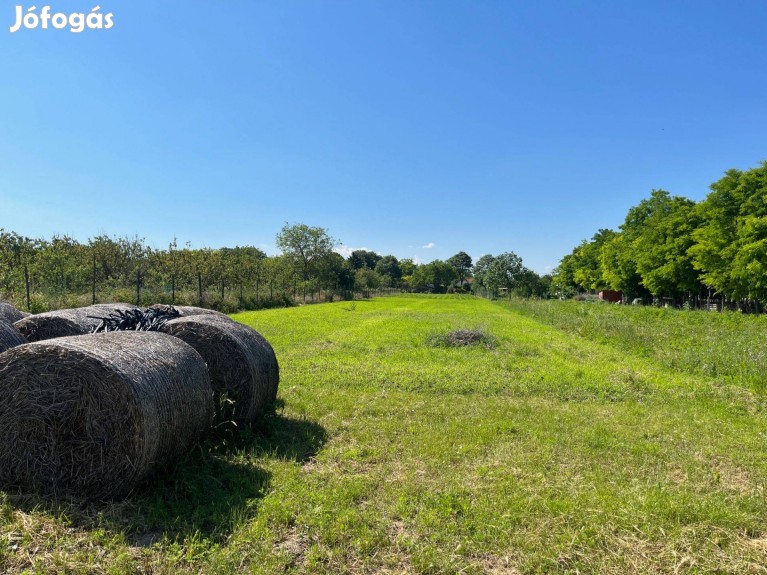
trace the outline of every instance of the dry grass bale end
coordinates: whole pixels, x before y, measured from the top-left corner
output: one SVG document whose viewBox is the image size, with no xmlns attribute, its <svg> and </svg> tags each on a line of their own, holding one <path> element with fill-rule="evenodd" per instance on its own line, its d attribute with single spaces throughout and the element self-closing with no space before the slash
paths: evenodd
<svg viewBox="0 0 767 575">
<path fill-rule="evenodd" d="M 19 310 L 10 303 L 0 301 L 0 321 L 12 324 L 30 315 L 30 314 Z"/>
<path fill-rule="evenodd" d="M 18 330 L 15 326 L 0 320 L 0 353 L 12 348 L 23 344 L 27 342 L 23 335 Z"/>
<path fill-rule="evenodd" d="M 231 420 L 241 427 L 251 425 L 276 398 L 279 380 L 279 366 L 273 349 L 266 339 L 253 329 L 228 318 L 214 315 L 199 315 L 171 320 L 159 329 L 163 332 L 178 337 L 196 349 L 207 363 L 213 390 L 218 395 L 218 405 L 226 406 L 224 399 L 231 400 L 231 406 L 223 409 L 216 415 L 217 423 Z"/>
<path fill-rule="evenodd" d="M 35 342 L 60 337 L 88 334 L 95 330 L 102 321 L 97 318 L 105 317 L 112 311 L 119 309 L 130 309 L 134 307 L 127 304 L 96 304 L 96 305 L 78 308 L 59 310 L 33 315 L 18 321 L 14 324 L 29 342 Z"/>
<path fill-rule="evenodd" d="M 0 454 L 0 483 L 6 486 L 79 496 L 94 499 L 120 498 L 128 494 L 160 464 L 168 463 L 190 450 L 210 427 L 213 413 L 213 399 L 205 363 L 198 353 L 184 342 L 161 333 L 116 332 L 55 339 L 20 346 L 0 354 Z"/>
<path fill-rule="evenodd" d="M 171 306 L 163 304 L 155 304 L 149 307 L 154 308 L 167 309 L 172 307 L 179 312 L 181 317 L 187 317 L 201 315 L 211 315 L 229 318 L 223 313 L 215 310 L 192 306 Z"/>
</svg>

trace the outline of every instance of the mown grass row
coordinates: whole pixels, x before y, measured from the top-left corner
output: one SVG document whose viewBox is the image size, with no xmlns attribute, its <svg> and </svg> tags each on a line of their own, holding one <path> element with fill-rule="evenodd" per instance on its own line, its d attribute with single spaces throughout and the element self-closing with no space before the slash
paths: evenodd
<svg viewBox="0 0 767 575">
<path fill-rule="evenodd" d="M 280 405 L 253 433 L 246 433 L 224 445 L 209 446 L 125 502 L 84 508 L 74 503 L 6 495 L 0 501 L 0 572 L 130 573 L 761 573 L 767 561 L 767 434 L 760 396 L 737 378 L 703 376 L 692 369 L 681 369 L 648 351 L 554 327 L 510 308 L 475 298 L 413 296 L 248 313 L 234 316 L 262 332 L 274 346 L 282 367 Z M 442 335 L 459 328 L 481 330 L 492 344 L 450 348 Z"/>
</svg>

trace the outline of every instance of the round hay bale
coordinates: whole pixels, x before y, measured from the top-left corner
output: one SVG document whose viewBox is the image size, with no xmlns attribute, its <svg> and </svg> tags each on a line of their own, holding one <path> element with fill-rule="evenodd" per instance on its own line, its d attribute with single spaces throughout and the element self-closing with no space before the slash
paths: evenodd
<svg viewBox="0 0 767 575">
<path fill-rule="evenodd" d="M 155 304 L 149 307 L 156 308 L 160 308 L 160 309 L 172 307 L 178 311 L 181 317 L 186 317 L 200 315 L 214 315 L 229 318 L 226 314 L 215 310 L 192 306 L 170 306 L 163 304 Z"/>
<path fill-rule="evenodd" d="M 231 419 L 239 426 L 249 426 L 276 398 L 279 380 L 279 366 L 272 346 L 256 330 L 227 318 L 214 315 L 199 315 L 171 320 L 161 327 L 160 331 L 182 339 L 200 353 L 207 364 L 212 386 L 218 400 L 218 405 L 226 406 L 227 402 L 221 399 L 231 400 L 232 404 L 216 414 L 218 424 Z"/>
<path fill-rule="evenodd" d="M 4 321 L 11 324 L 24 318 L 29 316 L 29 313 L 20 311 L 10 303 L 0 301 L 0 321 Z"/>
<path fill-rule="evenodd" d="M 99 304 L 77 308 L 59 310 L 32 315 L 19 321 L 14 324 L 29 342 L 35 342 L 60 337 L 88 334 L 94 331 L 100 323 L 99 317 L 104 317 L 115 310 L 120 309 L 130 309 L 134 307 L 127 304 Z"/>
<path fill-rule="evenodd" d="M 31 316 L 15 322 L 14 325 L 24 336 L 28 341 L 32 342 L 67 336 L 87 334 L 89 330 L 81 325 L 81 317 L 58 312 L 47 312 Z"/>
<path fill-rule="evenodd" d="M 119 498 L 127 495 L 160 464 L 169 463 L 192 448 L 210 426 L 213 412 L 213 399 L 205 364 L 200 355 L 182 341 L 160 333 L 117 332 L 55 339 L 19 346 L 0 355 L 0 470 L 0 482 L 7 486 L 77 495 L 91 499 Z"/>
<path fill-rule="evenodd" d="M 26 340 L 22 334 L 12 325 L 1 320 L 0 321 L 0 353 L 1 353 L 7 350 L 26 343 Z"/>
</svg>

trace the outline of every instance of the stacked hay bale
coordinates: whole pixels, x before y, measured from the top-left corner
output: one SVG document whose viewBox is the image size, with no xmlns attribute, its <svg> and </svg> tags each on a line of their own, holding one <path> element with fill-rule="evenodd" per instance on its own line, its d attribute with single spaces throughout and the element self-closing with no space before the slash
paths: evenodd
<svg viewBox="0 0 767 575">
<path fill-rule="evenodd" d="M 241 426 L 250 426 L 276 398 L 279 380 L 279 368 L 273 348 L 256 330 L 232 320 L 225 316 L 209 315 L 194 315 L 170 320 L 159 329 L 163 332 L 175 336 L 192 346 L 206 361 L 214 392 L 219 399 L 217 403 L 222 407 L 217 414 L 217 423 L 230 420 Z"/>
<path fill-rule="evenodd" d="M 0 321 L 12 324 L 30 315 L 29 313 L 20 311 L 10 303 L 0 301 Z"/>
<path fill-rule="evenodd" d="M 0 353 L 12 348 L 26 343 L 26 339 L 24 337 L 13 325 L 0 320 Z"/>
<path fill-rule="evenodd" d="M 73 494 L 94 499 L 124 497 L 161 464 L 169 463 L 189 450 L 210 426 L 213 410 L 212 392 L 204 361 L 194 349 L 180 340 L 161 333 L 118 332 L 53 339 L 19 346 L 0 354 L 0 459 L 0 482 L 6 486 Z"/>
<path fill-rule="evenodd" d="M 93 306 L 45 313 L 17 320 L 14 326 L 0 321 L 0 487 L 11 486 L 27 490 L 69 494 L 94 499 L 117 498 L 127 495 L 156 469 L 188 451 L 214 423 L 233 421 L 246 428 L 276 399 L 280 371 L 271 345 L 256 331 L 222 314 L 199 308 L 181 308 L 187 315 L 183 317 L 171 306 L 143 310 L 127 304 L 101 304 Z M 108 333 L 88 333 L 99 328 Z"/>
<path fill-rule="evenodd" d="M 85 307 L 59 310 L 32 315 L 15 322 L 15 326 L 25 337 L 30 342 L 35 342 L 60 337 L 89 334 L 94 331 L 100 323 L 100 319 L 113 311 L 131 309 L 135 307 L 128 304 L 118 303 L 110 304 L 97 304 Z"/>
</svg>

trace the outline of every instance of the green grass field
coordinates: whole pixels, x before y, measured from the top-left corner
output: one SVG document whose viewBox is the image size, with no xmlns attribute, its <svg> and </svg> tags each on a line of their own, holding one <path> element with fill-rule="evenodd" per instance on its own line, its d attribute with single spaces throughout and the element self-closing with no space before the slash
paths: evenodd
<svg viewBox="0 0 767 575">
<path fill-rule="evenodd" d="M 725 314 L 643 311 L 563 303 L 498 304 L 470 297 L 411 296 L 244 313 L 233 317 L 259 330 L 273 344 L 281 365 L 279 404 L 256 431 L 197 451 L 125 502 L 96 506 L 0 493 L 0 573 L 482 573 L 767 573 L 767 430 L 760 362 L 727 350 L 729 345 L 760 358 L 765 345 L 765 320 Z M 447 332 L 458 328 L 482 329 L 490 343 L 455 349 L 441 344 Z"/>
</svg>

